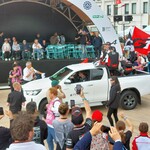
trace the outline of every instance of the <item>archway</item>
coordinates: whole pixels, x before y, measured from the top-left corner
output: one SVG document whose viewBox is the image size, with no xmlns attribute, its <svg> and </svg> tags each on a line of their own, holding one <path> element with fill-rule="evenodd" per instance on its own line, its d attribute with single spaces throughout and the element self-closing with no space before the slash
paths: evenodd
<svg viewBox="0 0 150 150">
<path fill-rule="evenodd" d="M 90 18 L 93 23 L 94 24 L 95 24 L 98 29 L 104 40 L 104 42 L 106 42 L 108 41 L 112 43 L 112 42 L 114 43 L 113 46 L 115 46 L 117 51 L 122 55 L 122 52 L 119 40 L 117 35 L 109 19 L 104 13 L 98 5 L 92 0 L 68 0 L 68 2 L 69 2 L 78 8 L 85 14 Z M 64 0 L 65 3 L 66 0 Z"/>
</svg>

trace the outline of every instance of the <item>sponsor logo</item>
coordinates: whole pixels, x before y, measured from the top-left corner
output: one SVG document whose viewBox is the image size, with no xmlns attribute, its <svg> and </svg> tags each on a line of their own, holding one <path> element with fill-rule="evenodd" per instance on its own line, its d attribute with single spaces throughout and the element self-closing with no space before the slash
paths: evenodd
<svg viewBox="0 0 150 150">
<path fill-rule="evenodd" d="M 104 18 L 104 15 L 93 15 L 92 18 Z"/>
<path fill-rule="evenodd" d="M 93 7 L 92 6 L 91 2 L 87 1 L 86 0 L 83 4 L 84 9 L 89 10 Z"/>
</svg>

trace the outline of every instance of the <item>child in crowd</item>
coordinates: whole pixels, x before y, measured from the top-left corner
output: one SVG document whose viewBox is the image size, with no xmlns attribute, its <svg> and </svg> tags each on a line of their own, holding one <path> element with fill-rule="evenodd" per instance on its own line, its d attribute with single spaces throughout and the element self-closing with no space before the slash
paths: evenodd
<svg viewBox="0 0 150 150">
<path fill-rule="evenodd" d="M 139 128 L 140 134 L 137 138 L 136 136 L 132 143 L 132 150 L 149 150 L 150 148 L 150 136 L 148 136 L 148 132 L 149 128 L 148 124 L 144 122 L 142 122 L 141 124 L 140 122 Z"/>
<path fill-rule="evenodd" d="M 8 95 L 7 104 L 9 106 L 9 110 L 14 114 L 17 114 L 20 110 L 21 112 L 22 106 L 23 104 L 23 106 L 25 105 L 25 101 L 26 101 L 24 96 L 21 90 L 21 86 L 19 82 L 14 82 L 13 85 L 14 91 L 13 91 Z"/>
</svg>

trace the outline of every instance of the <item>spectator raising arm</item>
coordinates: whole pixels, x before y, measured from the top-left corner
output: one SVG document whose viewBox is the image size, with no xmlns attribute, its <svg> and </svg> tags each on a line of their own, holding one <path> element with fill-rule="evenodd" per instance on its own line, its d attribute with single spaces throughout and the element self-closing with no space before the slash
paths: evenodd
<svg viewBox="0 0 150 150">
<path fill-rule="evenodd" d="M 81 89 L 80 97 L 82 98 L 84 105 L 86 114 L 86 118 L 90 118 L 91 120 L 92 112 L 87 99 L 86 99 L 82 90 Z"/>
<path fill-rule="evenodd" d="M 82 139 L 78 141 L 76 145 L 74 146 L 73 150 L 86 150 L 90 145 L 92 140 L 92 136 L 94 136 L 98 134 L 102 126 L 102 124 L 97 122 L 95 122 L 94 125 L 90 131 L 86 133 Z"/>
<path fill-rule="evenodd" d="M 128 130 L 131 131 L 132 134 L 134 127 L 132 123 L 128 118 L 129 117 L 125 116 L 123 112 L 120 112 L 119 114 L 122 119 L 124 119 L 124 120 L 128 127 Z"/>
</svg>

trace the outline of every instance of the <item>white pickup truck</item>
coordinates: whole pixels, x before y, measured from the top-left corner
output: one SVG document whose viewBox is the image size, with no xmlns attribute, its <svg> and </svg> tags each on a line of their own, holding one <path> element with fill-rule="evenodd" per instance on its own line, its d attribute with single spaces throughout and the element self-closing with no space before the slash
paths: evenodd
<svg viewBox="0 0 150 150">
<path fill-rule="evenodd" d="M 109 78 L 110 80 L 110 74 L 108 69 L 104 66 L 97 66 L 97 67 L 92 63 L 83 63 L 79 64 L 75 64 L 67 66 L 63 68 L 51 76 L 46 78 L 33 81 L 23 85 L 23 91 L 27 101 L 28 102 L 32 100 L 36 102 L 37 105 L 40 112 L 40 113 L 44 113 L 44 109 L 47 102 L 46 94 L 47 90 L 51 87 L 51 81 L 54 80 L 59 80 L 59 84 L 61 85 L 63 91 L 66 95 L 66 99 L 62 100 L 65 102 L 69 102 L 67 103 L 70 104 L 70 100 L 75 100 L 76 104 L 81 106 L 82 108 L 82 103 L 79 97 L 76 93 L 75 88 L 77 84 L 81 84 L 84 89 L 85 96 L 89 101 L 90 105 L 93 106 L 103 105 L 109 98 L 110 83 Z M 137 71 L 135 75 L 125 76 L 119 77 L 119 79 L 121 87 L 121 93 L 120 106 L 124 109 L 129 109 L 127 110 L 133 109 L 136 107 L 137 103 L 141 104 L 141 96 L 145 95 L 150 93 L 150 76 L 148 73 L 144 72 Z M 81 71 L 82 71 L 86 72 L 88 79 L 87 81 L 81 82 L 73 82 L 71 81 L 71 77 Z"/>
</svg>

